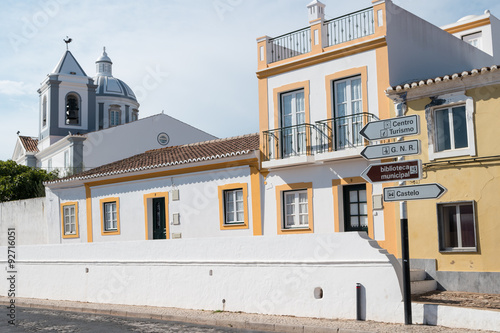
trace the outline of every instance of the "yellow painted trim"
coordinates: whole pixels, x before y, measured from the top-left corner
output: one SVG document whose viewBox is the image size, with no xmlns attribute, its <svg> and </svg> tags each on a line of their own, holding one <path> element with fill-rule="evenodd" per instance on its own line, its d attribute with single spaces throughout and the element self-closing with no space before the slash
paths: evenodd
<svg viewBox="0 0 500 333">
<path fill-rule="evenodd" d="M 278 128 L 281 127 L 280 122 L 280 114 L 281 94 L 297 90 L 304 89 L 305 117 L 305 122 L 308 123 L 310 122 L 310 114 L 309 101 L 310 91 L 309 87 L 310 83 L 308 79 L 307 81 L 297 82 L 277 87 L 273 89 L 274 109 L 274 128 Z"/>
<path fill-rule="evenodd" d="M 78 207 L 78 203 L 77 201 L 74 201 L 70 202 L 65 202 L 60 204 L 61 214 L 62 238 L 65 239 L 75 238 L 79 238 L 79 229 L 78 212 L 79 214 Z M 74 205 L 75 207 L 75 225 L 76 231 L 75 229 L 75 234 L 71 234 L 65 235 L 64 218 L 64 207 L 68 206 L 72 206 Z"/>
<path fill-rule="evenodd" d="M 362 92 L 363 112 L 369 112 L 368 107 L 368 82 L 367 65 L 362 67 L 352 68 L 341 71 L 325 76 L 325 85 L 327 100 L 327 108 L 326 112 L 325 119 L 329 119 L 333 117 L 333 109 L 334 111 L 333 102 L 333 87 L 334 81 L 351 77 L 358 76 L 358 74 L 361 78 L 362 88 Z"/>
<path fill-rule="evenodd" d="M 301 183 L 287 184 L 276 186 L 276 193 L 277 215 L 277 234 L 281 235 L 286 234 L 295 234 L 312 233 L 314 232 L 313 213 L 313 198 L 312 181 L 307 183 Z M 308 198 L 308 218 L 309 224 L 308 228 L 303 228 L 285 229 L 283 226 L 283 218 L 282 214 L 283 208 L 283 192 L 292 190 L 307 190 Z"/>
<path fill-rule="evenodd" d="M 358 176 L 359 177 L 354 177 L 339 179 L 332 179 L 332 190 L 334 202 L 334 213 L 335 219 L 334 228 L 335 232 L 340 232 L 341 223 L 344 223 L 344 221 L 341 217 L 340 210 L 340 195 L 342 187 L 346 185 L 361 184 L 366 184 L 367 198 L 368 222 L 368 236 L 373 239 L 374 238 L 373 215 L 373 201 L 372 203 L 373 188 L 371 183 L 367 183 L 363 178 Z"/>
<path fill-rule="evenodd" d="M 345 57 L 356 54 L 379 48 L 387 45 L 386 39 L 381 35 L 374 34 L 367 37 L 336 45 L 327 48 L 321 53 L 316 55 L 312 55 L 309 53 L 302 56 L 287 59 L 277 62 L 268 65 L 268 69 L 262 69 L 256 73 L 259 79 L 268 77 L 298 69 L 309 67 L 315 65 L 332 60 Z"/>
<path fill-rule="evenodd" d="M 384 35 L 386 35 L 387 27 L 387 22 L 386 11 L 387 11 L 385 2 L 381 3 L 373 6 L 375 25 L 375 35 L 379 36 Z M 383 22 L 381 26 L 379 26 L 378 21 L 378 10 L 382 10 L 383 15 L 382 16 Z"/>
<path fill-rule="evenodd" d="M 87 226 L 87 242 L 89 243 L 93 242 L 93 237 L 92 216 L 92 203 L 91 190 L 89 185 L 85 183 L 86 205 Z"/>
<path fill-rule="evenodd" d="M 316 22 L 309 22 L 313 25 L 310 26 L 310 30 L 311 38 L 310 36 L 311 44 L 311 54 L 318 54 L 322 52 L 323 52 L 323 43 L 322 36 L 323 22 L 320 20 Z M 314 31 L 317 30 L 318 32 L 318 43 L 319 44 L 315 45 L 315 36 Z"/>
<path fill-rule="evenodd" d="M 101 231 L 101 235 L 105 236 L 110 235 L 119 235 L 120 233 L 120 219 L 119 202 L 119 198 L 117 197 L 108 197 L 106 198 L 100 199 L 100 209 Z M 109 231 L 105 231 L 104 228 L 104 213 L 103 208 L 104 204 L 109 202 L 116 202 L 117 220 L 117 230 Z"/>
<path fill-rule="evenodd" d="M 280 117 L 281 105 L 281 94 L 297 90 L 304 89 L 305 118 L 305 123 L 308 124 L 310 123 L 310 101 L 309 103 L 310 95 L 310 81 L 309 80 L 305 81 L 297 82 L 277 87 L 273 89 L 274 109 L 274 129 L 281 127 Z M 308 137 L 307 138 L 307 142 L 311 142 L 311 140 L 309 132 L 306 132 Z M 280 156 L 278 151 L 274 151 L 274 156 Z M 311 150 L 310 144 L 307 149 L 309 155 Z M 272 147 L 275 149 L 277 147 Z"/>
<path fill-rule="evenodd" d="M 252 214 L 253 236 L 259 236 L 263 235 L 262 228 L 261 195 L 261 187 L 260 174 L 258 168 L 254 167 L 250 167 L 251 177 L 251 190 L 252 210 Z"/>
<path fill-rule="evenodd" d="M 148 199 L 159 198 L 163 197 L 165 202 L 165 217 L 166 235 L 166 239 L 169 239 L 169 217 L 168 206 L 169 200 L 168 198 L 169 192 L 156 192 L 152 193 L 144 194 L 143 197 L 145 217 L 145 240 L 149 240 L 149 227 L 148 223 L 149 219 L 148 202 Z"/>
<path fill-rule="evenodd" d="M 267 66 L 268 61 L 267 56 L 267 52 L 268 40 L 266 35 L 265 37 L 259 38 L 257 44 L 257 52 L 258 66 L 258 70 L 266 68 Z M 260 50 L 261 46 L 263 49 L 263 54 L 264 56 L 262 61 L 260 58 Z"/>
<path fill-rule="evenodd" d="M 258 80 L 259 115 L 260 142 L 261 153 L 264 151 L 264 141 L 263 132 L 269 130 L 268 99 L 268 82 L 267 78 L 263 78 Z"/>
<path fill-rule="evenodd" d="M 220 230 L 249 229 L 248 208 L 248 187 L 247 183 L 232 183 L 234 184 L 229 184 L 218 186 L 219 211 L 220 223 Z M 225 217 L 224 202 L 225 204 L 224 195 L 224 191 L 229 190 L 234 190 L 237 189 L 243 189 L 244 217 L 244 223 L 232 224 L 225 224 Z"/>
<path fill-rule="evenodd" d="M 207 171 L 234 167 L 245 166 L 253 166 L 258 165 L 258 158 L 252 158 L 250 159 L 240 160 L 228 162 L 198 166 L 185 168 L 181 169 L 174 169 L 144 174 L 120 177 L 111 179 L 101 180 L 86 183 L 86 186 L 91 186 L 89 187 L 134 181 L 168 176 Z"/>
<path fill-rule="evenodd" d="M 445 31 L 451 34 L 452 34 L 483 26 L 491 24 L 490 17 L 482 19 L 481 20 L 467 23 L 457 26 L 451 27 L 447 29 L 445 29 Z"/>
<path fill-rule="evenodd" d="M 326 112 L 325 119 L 329 119 L 333 118 L 334 112 L 334 107 L 333 103 L 334 99 L 334 81 L 360 75 L 361 79 L 362 87 L 362 96 L 363 112 L 369 112 L 368 107 L 368 82 L 367 65 L 362 67 L 352 68 L 341 71 L 325 76 L 325 87 L 327 99 L 327 107 Z M 329 129 L 328 137 L 332 137 L 333 134 L 331 130 Z M 333 146 L 329 146 L 330 152 L 333 148 Z"/>
<path fill-rule="evenodd" d="M 379 118 L 384 119 L 395 117 L 393 105 L 390 100 L 384 93 L 385 88 L 390 86 L 389 68 L 388 59 L 388 50 L 387 46 L 376 49 L 376 60 L 378 96 Z M 385 241 L 378 241 L 379 245 L 384 248 L 390 253 L 398 257 L 399 241 L 400 227 L 398 222 L 398 205 L 390 202 L 384 202 L 384 219 Z M 392 186 L 395 184 L 389 183 L 381 185 L 384 187 Z"/>
</svg>

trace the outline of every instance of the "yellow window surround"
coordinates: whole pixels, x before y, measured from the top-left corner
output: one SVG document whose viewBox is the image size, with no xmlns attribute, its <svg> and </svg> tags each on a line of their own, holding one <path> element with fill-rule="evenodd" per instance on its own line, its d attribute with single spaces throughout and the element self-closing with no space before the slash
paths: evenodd
<svg viewBox="0 0 500 333">
<path fill-rule="evenodd" d="M 248 208 L 248 183 L 232 183 L 234 184 L 229 184 L 218 186 L 219 209 L 220 223 L 220 230 L 249 229 Z M 234 190 L 238 189 L 242 189 L 243 194 L 244 216 L 244 222 L 231 224 L 225 222 L 225 191 Z"/>
<path fill-rule="evenodd" d="M 281 235 L 284 234 L 293 234 L 312 233 L 314 232 L 313 217 L 313 199 L 312 182 L 308 182 L 306 183 L 301 183 L 287 184 L 276 186 L 276 193 L 277 215 L 277 234 Z M 307 190 L 308 206 L 308 227 L 302 228 L 285 229 L 284 225 L 284 220 L 283 211 L 284 207 L 283 198 L 283 193 L 287 191 L 291 191 L 294 190 Z"/>
<path fill-rule="evenodd" d="M 62 203 L 60 207 L 61 209 L 61 216 L 62 238 L 66 239 L 73 238 L 79 238 L 79 234 L 78 213 L 78 202 L 74 201 L 70 202 L 66 202 Z M 75 234 L 65 234 L 64 212 L 64 208 L 69 206 L 75 206 Z"/>
<path fill-rule="evenodd" d="M 120 217 L 119 202 L 119 198 L 117 197 L 110 197 L 106 198 L 100 199 L 101 229 L 101 235 L 119 235 L 120 233 Z M 104 207 L 105 203 L 110 203 L 115 202 L 116 202 L 117 225 L 117 226 L 116 230 L 105 231 L 104 223 L 105 217 Z"/>
</svg>

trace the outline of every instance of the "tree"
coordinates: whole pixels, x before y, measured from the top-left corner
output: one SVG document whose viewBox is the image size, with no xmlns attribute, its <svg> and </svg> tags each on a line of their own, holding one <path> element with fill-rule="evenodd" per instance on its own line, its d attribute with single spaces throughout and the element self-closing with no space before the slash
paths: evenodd
<svg viewBox="0 0 500 333">
<path fill-rule="evenodd" d="M 57 179 L 57 172 L 51 172 L 49 173 L 44 170 L 30 167 L 18 164 L 11 160 L 6 161 L 0 161 L 0 202 L 25 199 L 45 196 L 45 190 L 43 182 Z"/>
</svg>

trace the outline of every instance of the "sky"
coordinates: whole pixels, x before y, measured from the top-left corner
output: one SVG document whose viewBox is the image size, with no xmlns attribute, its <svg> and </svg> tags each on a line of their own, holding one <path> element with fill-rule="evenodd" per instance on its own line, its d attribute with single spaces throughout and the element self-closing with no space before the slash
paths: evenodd
<svg viewBox="0 0 500 333">
<path fill-rule="evenodd" d="M 65 0 L 0 0 L 0 161 L 12 158 L 18 130 L 22 135 L 38 137 L 39 98 L 37 91 L 41 82 L 54 68 L 67 49 L 63 40 L 68 35 L 73 41 L 68 47 L 88 76 L 95 76 L 95 61 L 101 54 L 104 46 L 113 63 L 113 75 L 127 83 L 136 92 L 140 105 L 140 118 L 163 112 L 218 137 L 228 137 L 258 132 L 257 56 L 256 38 L 266 35 L 273 37 L 308 26 L 306 6 L 311 0 L 119 0 L 87 0 L 83 1 Z M 393 0 L 394 3 L 436 25 L 440 26 L 455 22 L 466 15 L 481 15 L 487 9 L 500 18 L 500 2 L 496 0 Z M 325 5 L 326 20 L 371 6 L 371 0 L 321 0 Z"/>
</svg>

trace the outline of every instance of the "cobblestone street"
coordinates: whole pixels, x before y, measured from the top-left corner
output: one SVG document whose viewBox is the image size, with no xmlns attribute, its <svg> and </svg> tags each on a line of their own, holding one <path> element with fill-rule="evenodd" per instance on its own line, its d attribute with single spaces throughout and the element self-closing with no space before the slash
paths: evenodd
<svg viewBox="0 0 500 333">
<path fill-rule="evenodd" d="M 108 333 L 129 332 L 154 333 L 194 332 L 195 333 L 227 333 L 231 332 L 252 333 L 260 333 L 260 331 L 255 331 L 230 328 L 224 328 L 201 325 L 155 320 L 126 318 L 96 314 L 78 313 L 53 310 L 17 308 L 16 326 L 9 325 L 5 327 L 6 322 L 2 323 L 0 331 L 6 333 L 11 333 L 50 332 L 65 333 L 104 332 Z"/>
</svg>

